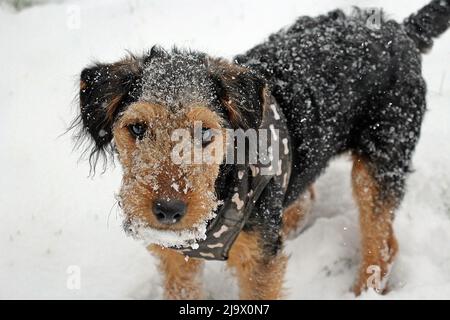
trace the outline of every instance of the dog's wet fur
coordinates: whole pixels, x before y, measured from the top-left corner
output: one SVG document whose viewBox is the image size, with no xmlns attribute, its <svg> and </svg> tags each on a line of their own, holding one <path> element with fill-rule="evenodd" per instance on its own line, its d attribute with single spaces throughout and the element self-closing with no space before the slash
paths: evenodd
<svg viewBox="0 0 450 320">
<path fill-rule="evenodd" d="M 169 52 L 157 47 L 142 56 L 131 56 L 112 64 L 97 63 L 82 71 L 80 86 L 80 117 L 76 121 L 81 127 L 80 137 L 89 137 L 93 142 L 91 160 L 94 166 L 100 155 L 116 150 L 124 171 L 120 196 L 126 220 L 141 219 L 153 228 L 163 230 L 187 230 L 211 216 L 220 200 L 226 199 L 233 165 L 221 164 L 175 165 L 170 160 L 171 143 L 170 134 L 174 129 L 191 128 L 193 121 L 202 121 L 207 127 L 223 130 L 229 128 L 257 129 L 261 121 L 264 96 L 268 92 L 275 98 L 286 118 L 291 140 L 293 166 L 287 193 L 274 183 L 268 185 L 230 252 L 229 264 L 236 269 L 243 299 L 272 299 L 281 297 L 286 258 L 282 251 L 284 240 L 302 221 L 310 207 L 309 203 L 314 197 L 312 185 L 334 156 L 351 152 L 354 162 L 352 176 L 354 196 L 360 210 L 361 242 L 361 267 L 354 288 L 356 295 L 366 289 L 370 266 L 377 266 L 384 284 L 398 249 L 392 226 L 394 214 L 405 192 L 405 180 L 411 169 L 411 158 L 419 137 L 426 106 L 426 86 L 421 73 L 421 54 L 431 48 L 434 39 L 449 27 L 450 9 L 449 0 L 432 2 L 402 24 L 382 18 L 378 30 L 367 27 L 368 13 L 363 10 L 349 16 L 338 10 L 314 18 L 302 17 L 289 27 L 270 36 L 267 41 L 236 57 L 232 62 L 211 57 L 204 53 L 174 49 Z M 180 253 L 152 245 L 151 250 L 160 256 L 167 298 L 201 298 L 201 287 L 197 276 L 201 269 L 201 260 L 186 260 Z M 160 224 L 154 213 L 154 202 L 160 199 L 178 199 L 186 204 L 186 212 L 179 222 L 172 224 Z M 145 124 L 146 130 L 142 137 L 133 136 L 129 127 L 136 124 Z M 381 293 L 384 286 L 375 289 Z"/>
</svg>

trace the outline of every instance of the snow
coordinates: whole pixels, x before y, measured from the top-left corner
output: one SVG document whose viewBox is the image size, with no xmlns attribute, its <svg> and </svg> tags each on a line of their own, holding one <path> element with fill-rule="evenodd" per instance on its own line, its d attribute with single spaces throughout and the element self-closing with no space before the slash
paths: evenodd
<svg viewBox="0 0 450 320">
<path fill-rule="evenodd" d="M 390 1 L 380 0 L 319 0 L 315 1 L 237 0 L 231 2 L 146 1 L 133 0 L 105 1 L 72 0 L 33 7 L 17 12 L 0 5 L 0 37 L 5 45 L 0 52 L 0 60 L 4 62 L 0 79 L 0 166 L 2 170 L 0 187 L 0 298 L 60 298 L 64 299 L 97 298 L 154 299 L 162 297 L 161 280 L 155 260 L 138 242 L 126 236 L 122 229 L 122 218 L 114 196 L 120 186 L 121 168 L 110 164 L 104 175 L 99 173 L 92 179 L 88 179 L 89 168 L 87 161 L 78 161 L 80 151 L 74 150 L 70 135 L 62 135 L 76 113 L 76 96 L 79 72 L 93 60 L 114 61 L 126 55 L 126 50 L 139 53 L 158 43 L 167 49 L 174 45 L 198 49 L 217 56 L 231 57 L 260 42 L 265 36 L 292 22 L 299 15 L 315 15 L 339 7 L 348 8 L 352 5 L 375 7 L 383 6 L 390 17 L 400 20 L 425 4 L 427 0 Z M 383 297 L 373 292 L 364 293 L 359 299 L 450 299 L 450 63 L 450 31 L 434 43 L 431 54 L 424 56 L 424 73 L 428 87 L 428 108 L 421 139 L 414 157 L 414 171 L 409 179 L 405 201 L 396 216 L 395 228 L 401 250 L 392 270 L 389 293 Z M 349 291 L 357 272 L 359 243 L 357 213 L 350 191 L 350 162 L 346 156 L 335 160 L 317 183 L 317 197 L 307 229 L 297 238 L 289 242 L 286 250 L 290 257 L 286 278 L 287 299 L 354 299 L 354 295 Z M 237 297 L 236 281 L 222 262 L 208 262 L 205 271 L 204 283 L 207 297 L 214 299 L 233 299 Z M 81 279 L 80 290 L 66 285 L 74 267 L 79 267 Z"/>
<path fill-rule="evenodd" d="M 127 225 L 127 234 L 139 241 L 146 247 L 152 244 L 157 244 L 163 247 L 185 247 L 189 246 L 195 249 L 199 247 L 197 241 L 206 239 L 206 231 L 208 222 L 215 217 L 215 213 L 206 220 L 193 226 L 192 230 L 171 231 L 173 230 L 158 230 L 150 227 L 144 222 L 139 219 L 133 219 L 129 225 Z"/>
</svg>

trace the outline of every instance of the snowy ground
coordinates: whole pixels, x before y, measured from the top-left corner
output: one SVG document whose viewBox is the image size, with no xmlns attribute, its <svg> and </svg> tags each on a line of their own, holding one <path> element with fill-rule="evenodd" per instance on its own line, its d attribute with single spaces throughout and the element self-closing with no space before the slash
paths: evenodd
<svg viewBox="0 0 450 320">
<path fill-rule="evenodd" d="M 65 299 L 110 298 L 150 299 L 161 298 L 160 277 L 155 267 L 155 261 L 140 245 L 122 234 L 120 214 L 114 204 L 114 193 L 118 190 L 121 174 L 119 166 L 91 179 L 87 178 L 89 169 L 86 162 L 77 162 L 79 154 L 73 151 L 70 136 L 57 137 L 66 129 L 76 110 L 73 100 L 77 90 L 78 75 L 82 68 L 95 58 L 110 62 L 124 55 L 126 50 L 140 52 L 154 44 L 170 47 L 174 44 L 206 51 L 210 54 L 229 57 L 254 45 L 270 33 L 291 22 L 299 15 L 319 13 L 337 7 L 348 8 L 353 5 L 383 7 L 396 19 L 401 19 L 425 4 L 427 0 L 378 1 L 372 0 L 296 0 L 178 1 L 172 0 L 156 1 L 62 1 L 30 8 L 17 12 L 4 5 L 0 5 L 1 72 L 0 81 L 0 262 L 0 298 L 61 298 Z M 360 298 L 375 299 L 450 298 L 450 32 L 437 41 L 431 53 L 424 57 L 424 72 L 429 88 L 428 100 L 429 109 L 423 129 L 423 134 L 414 159 L 415 171 L 409 181 L 407 195 L 394 225 L 402 248 L 391 281 L 392 292 L 383 297 L 369 292 Z M 315 222 L 300 237 L 288 244 L 287 250 L 291 256 L 286 279 L 287 299 L 354 299 L 349 290 L 356 273 L 359 248 L 356 210 L 351 197 L 348 159 L 342 158 L 333 162 L 327 172 L 318 182 L 318 201 L 314 209 Z M 238 297 L 236 285 L 223 263 L 208 263 L 205 272 L 206 293 L 213 299 L 230 299 Z M 81 288 L 75 291 L 67 288 L 69 266 L 78 266 L 81 271 Z"/>
</svg>

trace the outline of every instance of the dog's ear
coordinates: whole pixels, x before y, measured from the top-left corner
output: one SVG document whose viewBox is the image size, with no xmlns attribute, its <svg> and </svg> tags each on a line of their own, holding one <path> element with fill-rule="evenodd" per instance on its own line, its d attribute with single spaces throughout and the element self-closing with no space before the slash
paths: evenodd
<svg viewBox="0 0 450 320">
<path fill-rule="evenodd" d="M 140 94 L 142 74 L 142 64 L 140 60 L 134 57 L 129 57 L 114 64 L 96 64 L 83 70 L 80 77 L 80 90 L 79 94 L 80 106 L 80 123 L 83 134 L 91 138 L 93 142 L 93 148 L 91 154 L 91 160 L 93 155 L 99 152 L 103 152 L 112 140 L 112 128 L 117 115 L 129 104 L 137 100 Z"/>
<path fill-rule="evenodd" d="M 261 123 L 263 112 L 263 107 L 266 99 L 267 89 L 266 81 L 255 73 L 246 68 L 218 59 L 212 59 L 208 62 L 210 74 L 215 84 L 220 103 L 224 106 L 231 124 L 235 128 L 241 128 L 245 130 L 251 128 L 257 129 Z"/>
</svg>

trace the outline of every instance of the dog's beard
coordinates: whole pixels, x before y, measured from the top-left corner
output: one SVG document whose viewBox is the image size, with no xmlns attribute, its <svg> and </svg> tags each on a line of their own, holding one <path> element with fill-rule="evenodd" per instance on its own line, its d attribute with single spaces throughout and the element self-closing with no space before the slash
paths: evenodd
<svg viewBox="0 0 450 320">
<path fill-rule="evenodd" d="M 213 219 L 217 214 L 213 213 L 208 218 L 189 229 L 181 230 L 161 230 L 153 228 L 144 221 L 140 219 L 134 219 L 127 223 L 124 227 L 125 230 L 128 235 L 141 242 L 146 246 L 153 244 L 159 245 L 163 247 L 175 247 L 179 248 L 184 247 L 191 247 L 194 249 L 198 246 L 197 241 L 206 239 L 206 232 L 209 221 Z"/>
<path fill-rule="evenodd" d="M 195 250 L 198 246 L 197 242 L 206 239 L 206 232 L 209 224 L 217 215 L 217 208 L 216 208 L 200 222 L 192 226 L 191 228 L 183 230 L 162 230 L 153 228 L 145 221 L 138 218 L 126 219 L 123 226 L 127 235 L 132 237 L 136 240 L 142 242 L 146 247 L 152 244 L 154 244 L 169 248 L 181 248 L 190 247 Z M 220 208 L 220 200 L 218 205 Z"/>
</svg>

